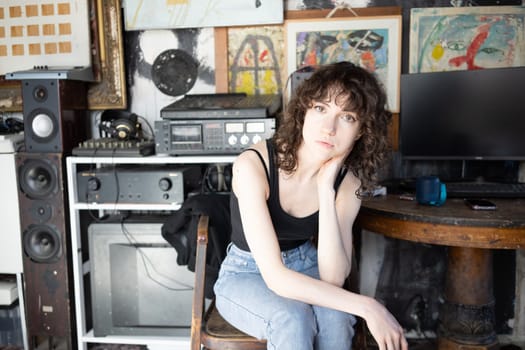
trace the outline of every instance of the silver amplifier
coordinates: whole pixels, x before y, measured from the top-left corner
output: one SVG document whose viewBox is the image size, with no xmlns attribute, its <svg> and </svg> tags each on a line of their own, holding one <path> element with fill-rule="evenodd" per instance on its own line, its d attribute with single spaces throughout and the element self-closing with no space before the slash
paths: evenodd
<svg viewBox="0 0 525 350">
<path fill-rule="evenodd" d="M 165 120 L 155 121 L 155 141 L 157 154 L 182 155 L 213 154 L 237 154 L 251 145 L 265 139 L 269 138 L 274 134 L 276 122 L 275 118 L 262 118 L 258 119 L 246 118 L 238 118 L 234 119 L 187 119 Z"/>
</svg>

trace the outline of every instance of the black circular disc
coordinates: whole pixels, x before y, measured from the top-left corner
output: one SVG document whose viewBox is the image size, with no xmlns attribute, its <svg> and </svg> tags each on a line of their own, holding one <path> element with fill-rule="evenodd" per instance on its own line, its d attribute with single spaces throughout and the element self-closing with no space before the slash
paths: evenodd
<svg viewBox="0 0 525 350">
<path fill-rule="evenodd" d="M 159 90 L 164 93 L 171 96 L 178 96 L 186 94 L 194 85 L 198 74 L 198 62 L 190 55 L 184 51 L 177 49 L 169 49 L 158 55 L 153 64 L 152 69 L 152 78 L 154 83 Z"/>
</svg>

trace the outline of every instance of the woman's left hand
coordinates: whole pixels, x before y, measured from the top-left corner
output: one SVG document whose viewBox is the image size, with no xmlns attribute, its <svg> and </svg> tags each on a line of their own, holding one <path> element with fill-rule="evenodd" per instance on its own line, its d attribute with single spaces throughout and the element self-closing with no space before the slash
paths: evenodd
<svg viewBox="0 0 525 350">
<path fill-rule="evenodd" d="M 317 176 L 317 184 L 319 189 L 326 188 L 333 189 L 334 183 L 337 176 L 346 158 L 346 155 L 342 155 L 330 159 L 322 165 Z"/>
</svg>

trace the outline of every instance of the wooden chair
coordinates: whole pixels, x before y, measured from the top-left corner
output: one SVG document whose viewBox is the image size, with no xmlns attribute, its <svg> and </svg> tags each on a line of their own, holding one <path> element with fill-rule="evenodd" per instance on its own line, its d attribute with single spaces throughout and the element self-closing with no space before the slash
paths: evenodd
<svg viewBox="0 0 525 350">
<path fill-rule="evenodd" d="M 266 349 L 266 341 L 257 339 L 242 332 L 231 325 L 221 317 L 212 301 L 209 307 L 205 310 L 204 286 L 205 276 L 206 252 L 208 241 L 208 231 L 209 217 L 206 215 L 201 215 L 199 219 L 197 233 L 197 245 L 195 269 L 195 281 L 192 310 L 191 337 L 191 350 L 200 350 L 202 345 L 203 349 L 216 350 L 228 349 L 229 350 L 262 350 Z M 358 318 L 358 325 L 355 326 L 356 332 L 353 344 L 353 349 L 362 350 L 366 349 L 366 336 L 362 333 L 366 328 L 363 321 Z M 356 285 L 356 278 L 351 281 L 347 281 L 347 287 L 352 290 Z M 358 267 L 354 256 L 354 261 L 353 266 Z M 357 276 L 357 273 L 352 273 L 351 276 Z"/>
<path fill-rule="evenodd" d="M 204 349 L 217 350 L 223 349 L 234 350 L 262 350 L 266 349 L 266 340 L 259 340 L 244 333 L 232 326 L 222 318 L 215 307 L 214 300 L 205 312 L 204 293 L 205 269 L 206 261 L 206 252 L 208 240 L 208 229 L 209 217 L 205 215 L 201 215 L 198 225 L 197 234 L 197 246 L 195 268 L 195 281 L 192 310 L 191 337 L 191 350 L 200 350 L 202 345 Z"/>
</svg>

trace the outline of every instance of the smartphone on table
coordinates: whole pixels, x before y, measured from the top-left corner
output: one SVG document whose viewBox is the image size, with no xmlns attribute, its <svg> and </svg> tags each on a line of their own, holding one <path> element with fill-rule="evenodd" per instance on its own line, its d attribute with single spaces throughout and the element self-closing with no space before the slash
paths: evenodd
<svg viewBox="0 0 525 350">
<path fill-rule="evenodd" d="M 474 210 L 496 210 L 497 207 L 496 204 L 491 201 L 484 199 L 475 199 L 469 198 L 464 200 L 465 204 Z"/>
</svg>

